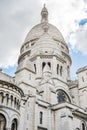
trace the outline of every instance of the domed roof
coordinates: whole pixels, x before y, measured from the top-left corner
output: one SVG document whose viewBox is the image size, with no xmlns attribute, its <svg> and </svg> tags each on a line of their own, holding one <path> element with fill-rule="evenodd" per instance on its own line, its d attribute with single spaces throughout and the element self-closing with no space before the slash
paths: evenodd
<svg viewBox="0 0 87 130">
<path fill-rule="evenodd" d="M 23 43 L 29 42 L 29 41 L 34 39 L 38 39 L 45 33 L 43 32 L 47 32 L 52 38 L 61 42 L 65 43 L 64 39 L 61 33 L 56 27 L 51 24 L 47 23 L 41 23 L 33 27 L 29 33 L 27 35 L 25 39 L 25 42 Z"/>
<path fill-rule="evenodd" d="M 65 43 L 64 39 L 61 33 L 56 27 L 49 23 L 48 22 L 48 12 L 45 6 L 45 4 L 41 12 L 41 22 L 42 23 L 38 24 L 31 29 L 27 35 L 25 39 L 24 44 L 30 41 L 38 39 L 42 36 L 44 32 L 47 32 L 53 39 L 61 42 L 65 44 Z"/>
</svg>

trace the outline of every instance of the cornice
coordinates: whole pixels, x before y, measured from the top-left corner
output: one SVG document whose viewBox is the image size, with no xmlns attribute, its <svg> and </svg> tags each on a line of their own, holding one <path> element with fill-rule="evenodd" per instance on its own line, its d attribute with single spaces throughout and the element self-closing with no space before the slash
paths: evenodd
<svg viewBox="0 0 87 130">
<path fill-rule="evenodd" d="M 9 87 L 13 88 L 21 94 L 22 97 L 24 94 L 22 90 L 17 86 L 16 85 L 6 81 L 0 80 L 0 83 L 3 85 L 7 85 Z"/>
</svg>

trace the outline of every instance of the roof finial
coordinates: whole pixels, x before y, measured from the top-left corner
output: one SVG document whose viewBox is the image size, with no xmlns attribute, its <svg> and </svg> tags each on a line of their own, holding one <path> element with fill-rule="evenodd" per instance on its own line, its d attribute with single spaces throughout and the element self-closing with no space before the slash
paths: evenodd
<svg viewBox="0 0 87 130">
<path fill-rule="evenodd" d="M 45 2 L 44 4 L 44 8 L 46 6 Z"/>
<path fill-rule="evenodd" d="M 41 12 L 41 17 L 42 15 L 41 22 L 41 23 L 48 22 L 48 12 L 46 6 L 45 8 L 45 3 L 44 6 Z"/>
</svg>

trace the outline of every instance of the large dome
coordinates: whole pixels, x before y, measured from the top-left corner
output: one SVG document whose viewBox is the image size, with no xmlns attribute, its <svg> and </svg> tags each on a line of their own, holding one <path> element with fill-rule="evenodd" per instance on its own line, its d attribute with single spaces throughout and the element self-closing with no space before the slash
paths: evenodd
<svg viewBox="0 0 87 130">
<path fill-rule="evenodd" d="M 43 43 L 44 40 L 46 43 L 47 43 L 47 39 L 46 41 L 44 38 L 45 35 L 43 34 L 47 34 L 45 38 L 47 38 L 48 35 L 48 40 L 50 37 L 51 43 L 54 45 L 52 46 L 58 45 L 58 49 L 60 46 L 60 50 L 62 50 L 66 52 L 67 52 L 67 54 L 69 53 L 67 45 L 65 42 L 63 37 L 60 31 L 53 25 L 48 22 L 48 12 L 45 6 L 44 6 L 41 12 L 41 23 L 38 24 L 31 29 L 27 35 L 22 46 L 20 50 L 20 53 L 19 60 L 25 56 L 25 55 L 30 54 L 28 55 L 32 54 L 32 52 L 31 54 L 32 50 L 36 49 L 39 44 L 39 41 Z M 50 43 L 48 49 L 49 47 L 50 49 L 51 45 Z M 40 46 L 42 45 L 40 42 Z M 48 45 L 49 44 L 44 44 L 47 45 L 48 47 Z M 43 38 L 43 41 L 40 40 L 42 40 Z"/>
<path fill-rule="evenodd" d="M 41 12 L 41 22 L 42 23 L 38 24 L 31 29 L 27 35 L 25 39 L 24 44 L 28 43 L 35 40 L 40 38 L 46 31 L 51 37 L 52 38 L 57 41 L 62 42 L 64 45 L 65 43 L 64 39 L 60 31 L 54 26 L 48 22 L 48 12 L 46 7 L 44 6 Z"/>
<path fill-rule="evenodd" d="M 24 43 L 26 43 L 30 41 L 35 39 L 39 39 L 44 33 L 45 32 L 46 32 L 55 40 L 57 40 L 65 44 L 65 43 L 64 39 L 61 33 L 56 27 L 51 24 L 47 23 L 49 22 L 45 23 L 44 22 L 42 23 L 41 23 L 33 27 L 29 33 L 27 35 L 25 39 Z"/>
</svg>

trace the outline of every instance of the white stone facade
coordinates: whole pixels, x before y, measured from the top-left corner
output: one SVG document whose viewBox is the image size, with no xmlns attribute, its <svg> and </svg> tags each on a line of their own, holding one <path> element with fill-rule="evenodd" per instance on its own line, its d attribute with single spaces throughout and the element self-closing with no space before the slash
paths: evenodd
<svg viewBox="0 0 87 130">
<path fill-rule="evenodd" d="M 70 77 L 70 67 L 72 62 L 69 54 L 69 50 L 67 44 L 66 44 L 62 35 L 59 30 L 48 22 L 48 12 L 45 6 L 44 6 L 41 12 L 41 23 L 33 27 L 27 35 L 23 44 L 20 50 L 20 55 L 18 61 L 18 65 L 17 69 L 15 73 L 15 77 L 13 78 L 5 74 L 0 70 L 0 130 L 87 130 L 87 104 L 86 100 L 87 96 L 87 67 L 80 68 L 77 72 L 78 80 L 72 81 Z"/>
</svg>

